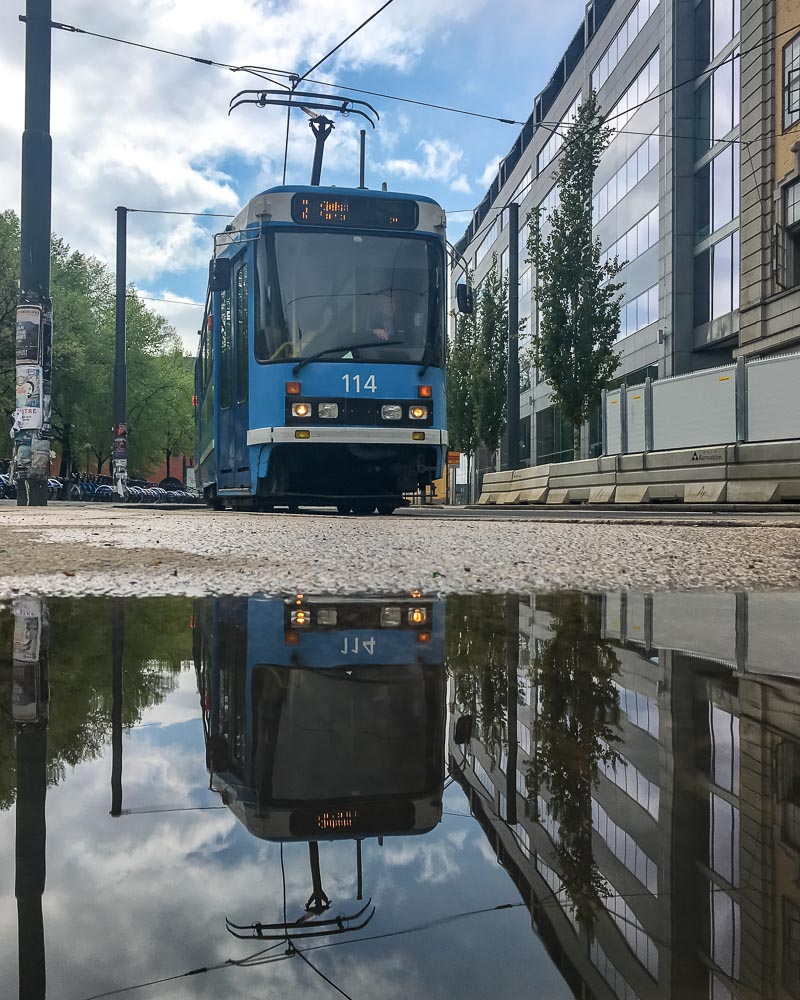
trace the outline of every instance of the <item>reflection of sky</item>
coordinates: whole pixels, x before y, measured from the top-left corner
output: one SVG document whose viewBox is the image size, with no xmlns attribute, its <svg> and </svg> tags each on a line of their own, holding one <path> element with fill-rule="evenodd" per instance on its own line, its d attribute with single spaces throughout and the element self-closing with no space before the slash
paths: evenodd
<svg viewBox="0 0 800 1000">
<path fill-rule="evenodd" d="M 49 998 L 72 1000 L 245 957 L 259 950 L 259 943 L 238 941 L 225 932 L 225 916 L 238 923 L 281 920 L 282 900 L 279 846 L 253 839 L 227 809 L 196 808 L 220 806 L 219 797 L 208 790 L 203 734 L 193 670 L 187 672 L 163 704 L 149 711 L 124 743 L 124 808 L 133 812 L 115 820 L 110 815 L 110 749 L 101 760 L 84 762 L 47 794 L 47 885 L 43 902 Z M 372 998 L 516 997 L 532 993 L 550 998 L 570 995 L 530 925 L 530 915 L 524 907 L 472 916 L 415 933 L 360 943 L 354 937 L 382 935 L 466 911 L 519 901 L 517 892 L 487 847 L 483 832 L 471 818 L 448 815 L 430 835 L 364 841 L 364 895 L 371 896 L 378 910 L 369 927 L 350 938 L 328 939 L 337 946 L 320 948 L 321 941 L 306 942 L 312 962 L 357 1000 Z M 254 968 L 228 968 L 124 994 L 131 997 L 249 997 L 267 990 L 280 997 L 331 996 L 334 992 L 298 959 Z M 0 975 L 6 996 L 17 993 L 16 910 L 14 895 L 14 810 L 0 814 L 0 869 L 6 889 L 0 901 Z M 356 846 L 350 841 L 320 845 L 323 886 L 333 901 L 332 914 L 356 912 Z M 288 915 L 298 917 L 312 889 L 306 843 L 284 846 Z M 464 795 L 455 784 L 445 792 L 444 812 L 466 813 Z M 165 808 L 191 810 L 148 813 L 140 810 Z"/>
</svg>

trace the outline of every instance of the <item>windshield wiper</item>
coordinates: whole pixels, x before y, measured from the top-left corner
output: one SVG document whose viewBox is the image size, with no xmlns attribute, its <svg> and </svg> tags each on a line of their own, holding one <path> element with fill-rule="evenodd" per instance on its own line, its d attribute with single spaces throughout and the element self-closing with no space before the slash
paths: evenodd
<svg viewBox="0 0 800 1000">
<path fill-rule="evenodd" d="M 352 345 L 345 345 L 327 348 L 300 360 L 293 368 L 293 374 L 297 374 L 303 366 L 324 356 L 331 353 L 352 351 L 376 347 L 403 344 L 403 340 L 394 339 L 386 340 L 377 339 Z"/>
</svg>

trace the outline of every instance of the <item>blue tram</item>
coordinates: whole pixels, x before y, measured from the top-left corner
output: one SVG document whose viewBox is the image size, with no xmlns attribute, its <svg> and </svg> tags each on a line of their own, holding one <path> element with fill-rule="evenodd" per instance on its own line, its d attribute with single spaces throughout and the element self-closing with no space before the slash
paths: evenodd
<svg viewBox="0 0 800 1000">
<path fill-rule="evenodd" d="M 427 487 L 442 474 L 447 444 L 445 393 L 446 313 L 445 212 L 430 198 L 358 189 L 281 186 L 255 196 L 216 242 L 196 372 L 198 484 L 210 505 L 270 509 L 276 506 L 331 505 L 343 512 L 390 514 L 408 493 Z"/>
<path fill-rule="evenodd" d="M 445 682 L 444 657 L 444 601 L 420 598 L 334 598 L 302 596 L 294 599 L 229 597 L 197 601 L 194 623 L 195 661 L 202 704 L 210 784 L 250 833 L 262 839 L 315 841 L 430 832 L 441 820 L 444 770 Z"/>
</svg>

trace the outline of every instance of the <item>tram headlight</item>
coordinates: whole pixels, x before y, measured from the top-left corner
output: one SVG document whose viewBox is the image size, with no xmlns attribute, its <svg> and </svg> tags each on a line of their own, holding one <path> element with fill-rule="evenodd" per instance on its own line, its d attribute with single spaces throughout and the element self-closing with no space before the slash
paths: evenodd
<svg viewBox="0 0 800 1000">
<path fill-rule="evenodd" d="M 408 617 L 409 624 L 416 625 L 423 625 L 427 620 L 427 609 L 417 607 L 409 610 Z"/>
<path fill-rule="evenodd" d="M 311 616 L 309 611 L 305 609 L 300 608 L 291 611 L 291 623 L 293 627 L 307 627 L 311 622 Z"/>
<path fill-rule="evenodd" d="M 339 407 L 338 403 L 332 402 L 323 402 L 318 405 L 318 416 L 322 419 L 337 419 L 339 415 Z"/>
<path fill-rule="evenodd" d="M 423 420 L 428 418 L 428 407 L 423 405 L 411 405 L 409 408 L 409 418 L 415 420 Z"/>
<path fill-rule="evenodd" d="M 291 410 L 292 416 L 295 417 L 305 418 L 311 416 L 311 404 L 304 402 L 292 403 Z"/>
<path fill-rule="evenodd" d="M 381 415 L 382 419 L 391 421 L 400 420 L 402 417 L 402 407 L 399 405 L 390 404 L 381 406 Z"/>
<path fill-rule="evenodd" d="M 318 611 L 317 616 L 317 624 L 321 626 L 337 626 L 338 617 L 336 609 L 332 608 L 323 608 Z"/>
<path fill-rule="evenodd" d="M 380 623 L 381 627 L 400 627 L 402 615 L 400 607 L 390 606 L 381 609 Z"/>
</svg>

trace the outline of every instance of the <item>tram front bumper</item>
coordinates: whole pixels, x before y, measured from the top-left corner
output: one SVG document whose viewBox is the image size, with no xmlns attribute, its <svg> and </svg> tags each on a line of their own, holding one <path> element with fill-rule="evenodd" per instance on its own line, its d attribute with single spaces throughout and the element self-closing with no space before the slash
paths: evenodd
<svg viewBox="0 0 800 1000">
<path fill-rule="evenodd" d="M 336 427 L 314 425 L 301 427 L 267 427 L 252 429 L 247 432 L 247 446 L 291 443 L 308 441 L 320 444 L 356 444 L 427 445 L 444 446 L 448 445 L 448 432 L 443 430 L 432 428 Z"/>
</svg>

